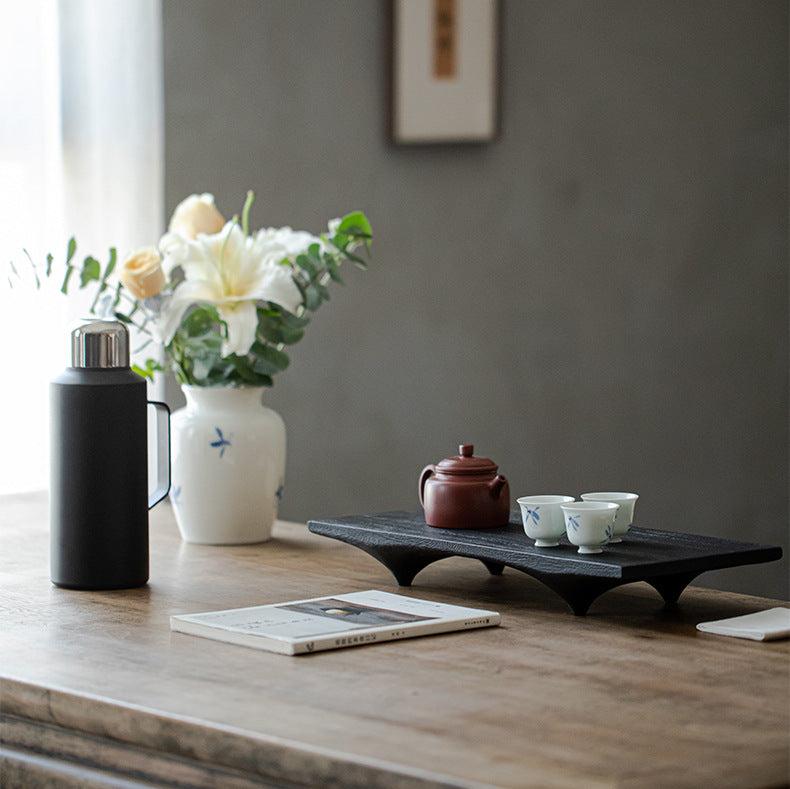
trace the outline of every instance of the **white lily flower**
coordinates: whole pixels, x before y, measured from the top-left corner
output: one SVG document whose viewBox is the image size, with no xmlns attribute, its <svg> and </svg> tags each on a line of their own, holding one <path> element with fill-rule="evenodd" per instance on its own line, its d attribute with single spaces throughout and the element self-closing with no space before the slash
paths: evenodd
<svg viewBox="0 0 790 789">
<path fill-rule="evenodd" d="M 323 246 L 322 240 L 306 231 L 297 231 L 287 226 L 280 228 L 265 228 L 258 231 L 254 236 L 255 244 L 260 243 L 264 245 L 275 244 L 280 245 L 287 250 L 287 256 L 290 260 L 300 254 L 306 253 L 307 249 L 314 243 Z"/>
<path fill-rule="evenodd" d="M 175 233 L 167 232 L 161 238 L 158 245 L 159 251 L 162 258 L 162 266 L 169 279 L 173 270 L 179 266 L 182 260 L 186 258 L 189 254 L 189 241 Z"/>
<path fill-rule="evenodd" d="M 209 235 L 199 234 L 194 240 L 176 239 L 171 233 L 163 237 L 160 248 L 164 256 L 163 266 L 169 271 L 179 265 L 186 277 L 175 289 L 167 305 L 163 308 L 157 328 L 163 343 L 169 344 L 189 308 L 196 304 L 216 304 L 220 316 L 227 326 L 227 336 L 223 341 L 222 356 L 247 354 L 255 339 L 258 319 L 256 309 L 258 300 L 272 302 L 294 313 L 302 302 L 301 294 L 293 281 L 290 268 L 281 264 L 283 259 L 289 257 L 287 247 L 270 239 L 248 239 L 236 222 L 230 222 L 218 233 Z"/>
</svg>

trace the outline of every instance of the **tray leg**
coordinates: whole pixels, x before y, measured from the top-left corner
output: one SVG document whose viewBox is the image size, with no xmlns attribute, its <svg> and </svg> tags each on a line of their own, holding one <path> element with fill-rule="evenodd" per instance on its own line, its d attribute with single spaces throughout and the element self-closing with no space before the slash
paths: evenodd
<svg viewBox="0 0 790 789">
<path fill-rule="evenodd" d="M 604 593 L 623 584 L 622 579 L 596 578 L 592 577 L 580 578 L 570 578 L 566 576 L 537 574 L 529 573 L 561 597 L 568 605 L 576 616 L 585 616 L 593 602 Z"/>
<path fill-rule="evenodd" d="M 677 603 L 680 596 L 693 579 L 697 577 L 698 573 L 687 573 L 683 574 L 660 576 L 646 581 L 655 588 L 665 601 L 666 606 L 673 606 Z"/>
<path fill-rule="evenodd" d="M 498 576 L 502 575 L 505 566 L 503 562 L 494 561 L 483 559 L 479 560 L 485 565 L 491 575 Z"/>
<path fill-rule="evenodd" d="M 414 578 L 420 571 L 433 562 L 443 558 L 447 558 L 447 554 L 428 551 L 416 552 L 395 547 L 381 546 L 367 546 L 357 545 L 363 550 L 386 566 L 394 576 L 399 586 L 407 587 L 411 585 Z"/>
</svg>

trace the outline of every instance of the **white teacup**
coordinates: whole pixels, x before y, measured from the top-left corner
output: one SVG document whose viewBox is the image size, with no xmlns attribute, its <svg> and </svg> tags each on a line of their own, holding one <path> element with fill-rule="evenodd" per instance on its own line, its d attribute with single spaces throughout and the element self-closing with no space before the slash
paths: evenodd
<svg viewBox="0 0 790 789">
<path fill-rule="evenodd" d="M 559 545 L 559 539 L 565 532 L 565 526 L 564 517 L 559 505 L 574 502 L 574 497 L 561 495 L 537 495 L 518 498 L 517 502 L 521 509 L 523 523 L 525 532 L 528 537 L 535 540 L 535 547 L 554 547 Z"/>
<path fill-rule="evenodd" d="M 603 547 L 612 537 L 615 518 L 619 505 L 611 502 L 587 501 L 583 501 L 560 505 L 564 518 L 567 536 L 571 544 L 578 546 L 578 554 L 593 554 L 602 553 Z"/>
<path fill-rule="evenodd" d="M 616 514 L 613 536 L 609 543 L 622 543 L 623 536 L 627 533 L 633 522 L 635 504 L 639 494 L 622 492 L 595 492 L 580 495 L 583 501 L 594 501 L 618 503 L 620 507 Z"/>
</svg>

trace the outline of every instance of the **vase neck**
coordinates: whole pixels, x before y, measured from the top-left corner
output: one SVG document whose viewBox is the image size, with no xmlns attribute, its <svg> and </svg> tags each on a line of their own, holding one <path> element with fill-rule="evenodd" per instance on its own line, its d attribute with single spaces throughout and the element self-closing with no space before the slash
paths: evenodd
<svg viewBox="0 0 790 789">
<path fill-rule="evenodd" d="M 262 398 L 264 387 L 205 387 L 183 386 L 182 389 L 185 395 L 187 403 L 187 410 L 199 410 L 203 412 L 218 411 L 226 412 L 231 409 L 236 412 L 243 411 L 259 411 L 262 406 Z"/>
</svg>

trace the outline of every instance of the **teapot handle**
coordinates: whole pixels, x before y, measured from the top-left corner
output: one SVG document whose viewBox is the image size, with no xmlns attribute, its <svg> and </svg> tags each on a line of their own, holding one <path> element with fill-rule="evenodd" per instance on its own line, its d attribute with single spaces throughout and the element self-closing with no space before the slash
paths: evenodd
<svg viewBox="0 0 790 789">
<path fill-rule="evenodd" d="M 431 465 L 426 466 L 420 474 L 418 491 L 420 504 L 424 507 L 424 487 L 429 477 L 433 475 L 435 471 L 435 467 L 432 463 Z"/>
</svg>

